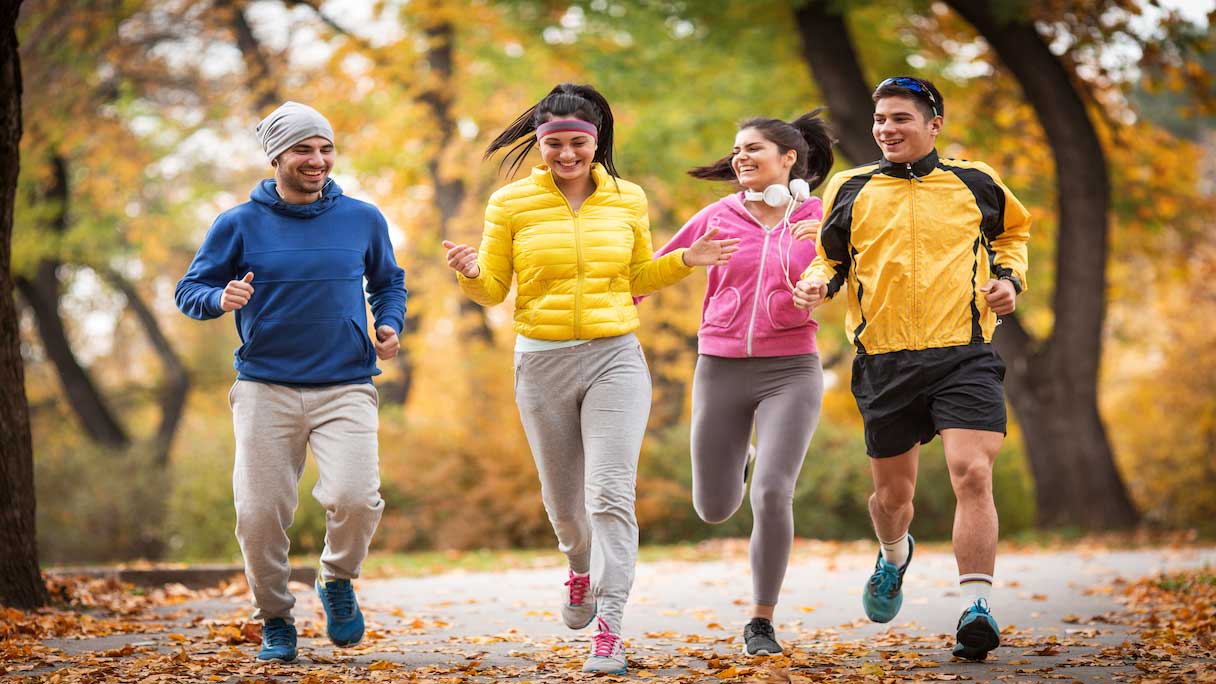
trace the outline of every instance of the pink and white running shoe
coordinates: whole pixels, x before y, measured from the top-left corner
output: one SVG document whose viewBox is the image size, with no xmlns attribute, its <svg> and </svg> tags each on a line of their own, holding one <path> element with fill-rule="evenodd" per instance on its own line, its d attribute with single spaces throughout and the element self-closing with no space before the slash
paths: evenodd
<svg viewBox="0 0 1216 684">
<path fill-rule="evenodd" d="M 589 625 L 596 615 L 596 605 L 590 590 L 590 575 L 579 575 L 569 570 L 569 578 L 564 584 L 562 608 L 561 612 L 564 623 L 570 628 L 575 630 L 582 629 Z"/>
<path fill-rule="evenodd" d="M 625 674 L 627 670 L 627 659 L 623 642 L 619 635 L 611 631 L 607 623 L 602 618 L 597 621 L 597 632 L 592 636 L 591 654 L 582 667 L 582 672 L 602 674 Z"/>
</svg>

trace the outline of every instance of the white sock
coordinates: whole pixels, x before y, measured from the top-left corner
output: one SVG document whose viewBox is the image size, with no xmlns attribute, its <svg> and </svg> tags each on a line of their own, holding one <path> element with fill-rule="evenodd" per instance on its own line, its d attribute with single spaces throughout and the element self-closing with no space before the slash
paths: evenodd
<svg viewBox="0 0 1216 684">
<path fill-rule="evenodd" d="M 959 579 L 960 592 L 963 600 L 963 610 L 970 608 L 976 600 L 981 598 L 990 603 L 990 598 L 993 580 L 991 575 L 979 573 L 962 574 Z"/>
<path fill-rule="evenodd" d="M 886 541 L 879 539 L 882 549 L 882 555 L 886 561 L 893 564 L 897 567 L 902 567 L 907 561 L 910 550 L 910 546 L 906 532 L 896 540 L 892 541 Z"/>
</svg>

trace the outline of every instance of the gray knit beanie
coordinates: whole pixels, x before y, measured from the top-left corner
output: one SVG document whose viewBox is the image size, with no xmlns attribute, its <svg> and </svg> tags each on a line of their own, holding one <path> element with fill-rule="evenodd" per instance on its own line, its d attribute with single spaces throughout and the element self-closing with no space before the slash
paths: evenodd
<svg viewBox="0 0 1216 684">
<path fill-rule="evenodd" d="M 268 159 L 272 161 L 285 151 L 300 141 L 316 136 L 320 136 L 333 143 L 334 139 L 333 129 L 327 119 L 312 107 L 291 101 L 287 101 L 262 120 L 255 129 Z"/>
</svg>

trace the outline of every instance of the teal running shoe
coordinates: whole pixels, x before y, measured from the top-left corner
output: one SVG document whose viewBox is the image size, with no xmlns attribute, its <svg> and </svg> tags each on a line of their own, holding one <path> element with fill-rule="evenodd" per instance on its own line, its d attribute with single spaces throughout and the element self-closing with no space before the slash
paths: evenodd
<svg viewBox="0 0 1216 684">
<path fill-rule="evenodd" d="M 276 661 L 286 663 L 294 662 L 297 657 L 297 632 L 295 626 L 281 617 L 265 620 L 262 626 L 262 647 L 255 659 L 261 661 Z"/>
<path fill-rule="evenodd" d="M 362 640 L 364 633 L 364 619 L 356 599 L 350 579 L 336 579 L 323 583 L 319 576 L 315 584 L 326 616 L 326 629 L 328 637 L 334 645 L 342 647 L 355 645 Z"/>
<path fill-rule="evenodd" d="M 989 610 L 988 600 L 980 597 L 960 615 L 956 633 L 956 642 L 951 653 L 958 658 L 975 661 L 985 661 L 988 653 L 999 646 L 1000 642 L 998 625 Z"/>
<path fill-rule="evenodd" d="M 900 568 L 884 559 L 880 549 L 874 571 L 863 590 L 862 601 L 867 616 L 872 622 L 885 623 L 891 621 L 898 613 L 902 605 L 902 584 L 904 575 L 911 561 L 914 548 L 914 540 L 911 534 L 908 535 L 909 551 L 908 558 Z"/>
</svg>

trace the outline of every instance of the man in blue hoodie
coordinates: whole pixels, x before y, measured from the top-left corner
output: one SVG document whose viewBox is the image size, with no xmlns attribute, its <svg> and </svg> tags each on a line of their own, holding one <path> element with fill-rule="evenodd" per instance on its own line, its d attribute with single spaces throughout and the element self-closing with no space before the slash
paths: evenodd
<svg viewBox="0 0 1216 684">
<path fill-rule="evenodd" d="M 291 613 L 295 601 L 288 589 L 288 531 L 297 505 L 297 486 L 311 445 L 320 475 L 312 494 L 326 510 L 327 533 L 316 587 L 327 615 L 327 633 L 334 645 L 347 646 L 360 642 L 365 626 L 350 580 L 357 577 L 385 505 L 378 492 L 378 394 L 370 378 L 380 373 L 375 360 L 395 358 L 405 314 L 404 274 L 395 261 L 385 219 L 375 206 L 347 197 L 329 176 L 334 158 L 334 134 L 328 121 L 313 108 L 287 101 L 259 124 L 256 131 L 275 174 L 252 189 L 251 200 L 219 215 L 174 294 L 181 312 L 204 321 L 232 311 L 242 344 L 235 352 L 236 382 L 228 395 L 234 418 L 236 450 L 233 481 L 238 537 L 256 607 L 255 618 L 263 621 L 263 643 L 257 659 L 290 662 L 296 659 L 296 631 Z M 363 280 L 375 323 L 375 339 L 368 336 Z"/>
</svg>

